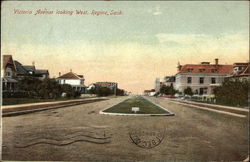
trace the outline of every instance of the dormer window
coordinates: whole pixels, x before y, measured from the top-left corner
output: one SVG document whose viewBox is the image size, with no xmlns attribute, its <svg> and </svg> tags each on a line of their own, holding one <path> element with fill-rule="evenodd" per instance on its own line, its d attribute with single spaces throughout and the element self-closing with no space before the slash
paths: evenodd
<svg viewBox="0 0 250 162">
<path fill-rule="evenodd" d="M 199 72 L 205 72 L 205 69 L 199 69 Z"/>
<path fill-rule="evenodd" d="M 192 72 L 194 70 L 192 68 L 188 68 L 187 70 L 188 72 Z"/>
<path fill-rule="evenodd" d="M 217 72 L 217 69 L 211 69 L 212 74 L 213 73 Z"/>
</svg>

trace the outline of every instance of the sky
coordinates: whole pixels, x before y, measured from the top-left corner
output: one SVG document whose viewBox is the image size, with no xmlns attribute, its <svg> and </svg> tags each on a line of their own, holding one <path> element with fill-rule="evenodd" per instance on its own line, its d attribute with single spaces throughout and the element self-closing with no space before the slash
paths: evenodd
<svg viewBox="0 0 250 162">
<path fill-rule="evenodd" d="M 123 1 L 115 2 L 109 1 L 81 2 L 77 1 L 71 2 L 64 1 L 60 2 L 54 1 L 47 2 L 37 1 L 33 2 L 29 1 L 24 2 L 16 1 L 3 1 L 1 8 L 1 54 L 11 54 L 14 60 L 17 60 L 25 65 L 31 65 L 34 60 L 37 69 L 48 69 L 51 77 L 58 77 L 59 71 L 63 74 L 71 70 L 80 75 L 85 75 L 85 86 L 98 81 L 110 81 L 118 83 L 118 87 L 139 95 L 146 89 L 150 89 L 154 88 L 155 78 L 170 75 L 175 75 L 177 71 L 177 63 L 184 64 L 194 64 L 206 61 L 213 63 L 215 58 L 219 58 L 219 63 L 224 64 L 231 64 L 235 62 L 247 62 L 249 59 L 249 2 L 245 1 L 184 1 L 180 2 L 174 1 L 163 1 L 153 2 L 139 1 L 135 2 L 129 1 Z M 76 10 L 88 11 L 89 15 L 75 15 Z M 53 11 L 53 14 L 36 14 L 38 10 Z M 106 11 L 109 15 L 92 15 L 98 11 Z M 73 15 L 67 14 L 57 14 L 58 11 L 72 11 Z M 23 14 L 18 14 L 18 11 L 27 11 Z M 115 11 L 119 15 L 110 15 Z"/>
</svg>

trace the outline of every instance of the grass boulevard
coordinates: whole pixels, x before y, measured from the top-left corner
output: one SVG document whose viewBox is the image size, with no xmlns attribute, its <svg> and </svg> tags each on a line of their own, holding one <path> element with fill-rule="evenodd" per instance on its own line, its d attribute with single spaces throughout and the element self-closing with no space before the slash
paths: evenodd
<svg viewBox="0 0 250 162">
<path fill-rule="evenodd" d="M 147 100 L 140 96 L 134 96 L 124 101 L 105 110 L 102 112 L 115 113 L 124 113 L 126 114 L 135 113 L 131 111 L 132 107 L 139 107 L 140 110 L 136 113 L 141 114 L 170 114 L 168 111 L 164 110 L 156 105 Z"/>
</svg>

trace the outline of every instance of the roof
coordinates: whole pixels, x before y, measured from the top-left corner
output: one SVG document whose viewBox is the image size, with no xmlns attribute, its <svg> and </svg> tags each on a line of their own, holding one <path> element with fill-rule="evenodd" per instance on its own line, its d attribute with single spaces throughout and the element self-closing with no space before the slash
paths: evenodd
<svg viewBox="0 0 250 162">
<path fill-rule="evenodd" d="M 8 63 L 13 64 L 14 64 L 12 59 L 12 55 L 3 55 L 3 68 L 5 68 L 6 67 Z"/>
<path fill-rule="evenodd" d="M 233 70 L 233 65 L 217 65 L 213 64 L 213 65 L 195 64 L 185 64 L 187 65 L 183 65 L 180 70 L 177 74 L 181 73 L 208 73 L 227 74 L 231 74 Z M 203 72 L 200 71 L 200 69 L 204 69 Z M 192 69 L 192 71 L 189 71 L 189 69 Z M 211 69 L 215 69 L 214 71 Z"/>
<path fill-rule="evenodd" d="M 36 71 L 35 66 L 28 66 L 26 65 L 22 67 L 24 68 L 24 69 L 28 71 L 35 71 L 35 69 Z"/>
<path fill-rule="evenodd" d="M 48 70 L 41 70 L 37 69 L 39 70 L 35 70 L 35 74 L 48 74 L 49 73 Z"/>
<path fill-rule="evenodd" d="M 250 76 L 250 63 L 244 63 L 244 65 L 241 65 L 245 67 L 242 71 L 235 73 L 232 74 L 233 77 L 239 77 L 246 76 Z"/>
<path fill-rule="evenodd" d="M 12 78 L 3 78 L 3 82 L 15 83 L 19 82 L 18 81 Z"/>
<path fill-rule="evenodd" d="M 175 76 L 166 76 L 165 78 L 166 82 L 175 82 Z"/>
<path fill-rule="evenodd" d="M 72 72 L 68 72 L 70 73 L 67 73 L 58 77 L 58 79 L 83 79 L 83 75 L 82 77 L 78 77 L 80 76 Z"/>
<path fill-rule="evenodd" d="M 249 63 L 235 63 L 232 65 L 237 66 L 248 66 Z"/>
<path fill-rule="evenodd" d="M 22 75 L 28 74 L 27 70 L 23 67 L 21 63 L 15 60 L 14 63 L 16 67 L 17 73 L 17 74 Z"/>
<path fill-rule="evenodd" d="M 155 89 L 150 89 L 152 90 L 144 90 L 144 94 L 145 93 L 155 92 Z"/>
</svg>

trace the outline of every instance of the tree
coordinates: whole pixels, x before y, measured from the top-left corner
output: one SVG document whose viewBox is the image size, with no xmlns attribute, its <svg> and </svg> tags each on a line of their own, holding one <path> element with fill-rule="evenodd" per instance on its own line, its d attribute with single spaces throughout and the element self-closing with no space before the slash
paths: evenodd
<svg viewBox="0 0 250 162">
<path fill-rule="evenodd" d="M 122 89 L 117 88 L 116 93 L 117 96 L 124 96 L 125 95 L 125 91 Z"/>
<path fill-rule="evenodd" d="M 222 104 L 237 106 L 247 106 L 248 104 L 248 97 L 249 85 L 249 81 L 237 81 L 239 80 L 234 81 L 226 80 L 221 86 L 216 88 L 215 90 L 215 94 L 216 102 Z"/>
<path fill-rule="evenodd" d="M 177 92 L 176 91 L 171 84 L 171 86 L 169 86 L 163 85 L 160 89 L 160 93 L 168 95 L 173 95 Z"/>
<path fill-rule="evenodd" d="M 92 87 L 90 90 L 91 95 L 92 94 L 96 94 L 98 96 L 107 96 L 113 94 L 114 94 L 113 90 L 107 87 L 98 86 L 94 86 L 96 87 Z"/>
<path fill-rule="evenodd" d="M 193 93 L 191 88 L 190 87 L 186 87 L 188 88 L 184 89 L 184 94 L 186 95 L 193 96 Z"/>
<path fill-rule="evenodd" d="M 64 85 L 60 85 L 55 79 L 46 79 L 42 81 L 32 77 L 26 77 L 19 81 L 18 84 L 19 90 L 26 92 L 27 92 L 28 96 L 26 97 L 33 98 L 52 99 L 56 99 L 60 97 L 61 97 L 62 93 L 66 93 L 68 98 L 74 97 L 78 97 L 80 94 L 79 92 L 75 92 L 73 88 L 69 85 L 65 84 Z"/>
</svg>

